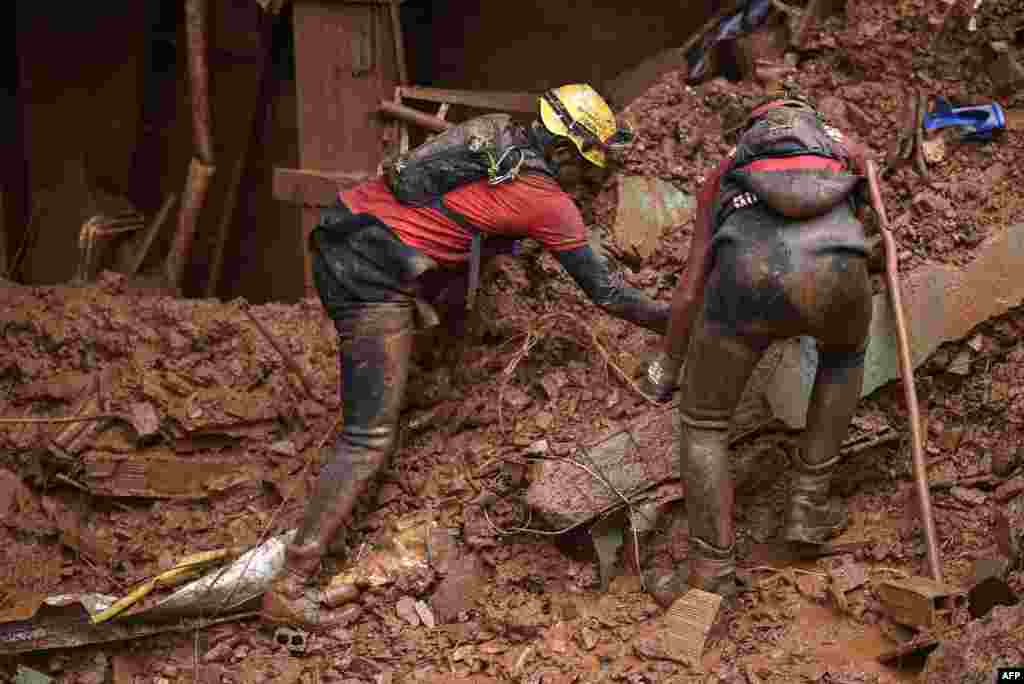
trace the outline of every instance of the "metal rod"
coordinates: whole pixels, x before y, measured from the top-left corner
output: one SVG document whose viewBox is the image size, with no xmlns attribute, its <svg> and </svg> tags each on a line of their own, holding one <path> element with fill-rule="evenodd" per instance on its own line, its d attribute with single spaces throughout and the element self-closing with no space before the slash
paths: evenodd
<svg viewBox="0 0 1024 684">
<path fill-rule="evenodd" d="M 872 160 L 867 165 L 867 174 L 872 204 L 879 217 L 886 256 L 886 279 L 895 318 L 899 361 L 908 408 L 911 431 L 912 462 L 926 545 L 928 563 L 932 578 L 937 582 L 942 582 L 942 570 L 936 531 L 932 511 L 931 498 L 924 452 L 921 420 L 914 379 L 914 368 L 911 357 L 906 324 L 899 283 L 897 246 L 890 229 L 879 186 L 877 168 Z"/>
<path fill-rule="evenodd" d="M 406 121 L 435 132 L 442 132 L 447 130 L 452 127 L 451 123 L 434 116 L 409 107 L 392 102 L 382 100 L 379 106 L 379 111 L 390 115 L 401 120 Z"/>
<path fill-rule="evenodd" d="M 207 17 L 208 11 L 207 0 L 185 0 L 185 11 L 188 51 L 189 85 L 191 94 L 193 126 L 197 156 L 207 165 L 212 165 L 214 161 L 211 127 L 211 117 L 208 87 L 209 83 L 207 56 Z"/>
</svg>

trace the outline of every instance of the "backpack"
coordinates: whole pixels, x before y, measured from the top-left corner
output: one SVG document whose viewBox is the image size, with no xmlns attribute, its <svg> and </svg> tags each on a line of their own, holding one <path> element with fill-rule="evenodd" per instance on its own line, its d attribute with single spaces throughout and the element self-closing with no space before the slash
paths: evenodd
<svg viewBox="0 0 1024 684">
<path fill-rule="evenodd" d="M 436 205 L 445 194 L 463 185 L 487 178 L 492 185 L 515 179 L 523 171 L 537 172 L 553 176 L 540 151 L 534 148 L 521 128 L 513 123 L 508 114 L 493 114 L 475 118 L 453 127 L 406 153 L 385 161 L 383 165 L 384 179 L 394 195 L 402 204 L 418 207 Z"/>
<path fill-rule="evenodd" d="M 513 123 L 508 114 L 492 114 L 474 118 L 448 129 L 408 152 L 387 160 L 382 164 L 383 178 L 398 202 L 411 207 L 434 207 L 472 234 L 468 291 L 466 309 L 474 308 L 479 278 L 483 233 L 464 216 L 448 207 L 443 200 L 444 195 L 458 187 L 487 178 L 490 186 L 514 180 L 523 172 L 538 173 L 555 177 L 541 151 L 532 144 L 524 129 Z"/>
</svg>

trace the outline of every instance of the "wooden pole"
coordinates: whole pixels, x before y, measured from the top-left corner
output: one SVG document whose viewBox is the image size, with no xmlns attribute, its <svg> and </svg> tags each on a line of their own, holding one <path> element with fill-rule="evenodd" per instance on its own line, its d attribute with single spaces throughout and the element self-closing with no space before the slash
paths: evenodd
<svg viewBox="0 0 1024 684">
<path fill-rule="evenodd" d="M 185 0 L 185 8 L 190 86 L 195 155 L 190 165 L 180 208 L 178 226 L 165 265 L 165 277 L 169 285 L 180 294 L 182 282 L 189 258 L 200 214 L 204 206 L 215 170 L 210 119 L 209 85 L 207 55 L 207 25 L 208 5 L 206 0 Z"/>
<path fill-rule="evenodd" d="M 379 111 L 434 132 L 442 132 L 447 130 L 452 127 L 451 123 L 434 116 L 409 107 L 384 100 L 379 104 Z"/>
</svg>

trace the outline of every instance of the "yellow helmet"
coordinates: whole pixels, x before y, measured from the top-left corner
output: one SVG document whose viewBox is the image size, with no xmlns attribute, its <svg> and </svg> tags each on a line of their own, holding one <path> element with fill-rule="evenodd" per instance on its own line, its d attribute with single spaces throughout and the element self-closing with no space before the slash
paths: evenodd
<svg viewBox="0 0 1024 684">
<path fill-rule="evenodd" d="M 623 144 L 633 137 L 631 131 L 619 127 L 611 107 L 592 87 L 586 84 L 572 84 L 546 91 L 539 99 L 540 117 L 545 128 L 552 134 L 569 138 L 579 150 L 582 156 L 599 167 L 606 167 L 606 153 L 612 148 Z"/>
</svg>

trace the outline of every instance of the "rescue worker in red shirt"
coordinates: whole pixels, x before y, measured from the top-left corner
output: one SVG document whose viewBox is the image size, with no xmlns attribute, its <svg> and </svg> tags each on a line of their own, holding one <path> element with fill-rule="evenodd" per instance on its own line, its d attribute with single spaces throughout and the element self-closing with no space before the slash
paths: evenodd
<svg viewBox="0 0 1024 684">
<path fill-rule="evenodd" d="M 588 85 L 576 84 L 547 91 L 539 100 L 539 119 L 528 126 L 515 126 L 505 114 L 479 117 L 413 151 L 414 157 L 385 167 L 385 176 L 341 193 L 338 205 L 323 216 L 311 239 L 313 276 L 323 305 L 335 324 L 339 338 L 344 426 L 328 461 L 324 464 L 301 525 L 286 552 L 285 568 L 262 600 L 264 619 L 317 630 L 331 627 L 330 615 L 322 615 L 314 580 L 322 558 L 348 520 L 357 498 L 387 461 L 393 449 L 418 313 L 423 311 L 421 287 L 425 274 L 464 265 L 477 236 L 531 237 L 547 248 L 595 304 L 610 314 L 663 334 L 668 322 L 669 304 L 655 302 L 612 276 L 604 260 L 589 246 L 587 229 L 573 200 L 558 182 L 585 161 L 603 168 L 609 151 L 627 137 L 606 102 Z M 482 152 L 494 140 L 504 152 L 486 157 L 489 176 L 458 185 L 419 207 L 399 201 L 395 189 L 437 188 L 462 174 L 472 179 L 474 168 L 450 150 Z"/>
<path fill-rule="evenodd" d="M 737 135 L 737 145 L 701 187 L 689 263 L 674 295 L 670 322 L 662 353 L 650 365 L 641 385 L 663 402 L 671 398 L 684 358 L 685 366 L 680 407 L 682 430 L 680 453 L 689 520 L 688 572 L 653 578 L 652 595 L 666 608 L 690 586 L 729 597 L 736 593 L 735 571 L 734 490 L 727 459 L 729 423 L 747 382 L 766 348 L 776 340 L 805 335 L 817 339 L 818 364 L 802 443 L 792 456 L 793 474 L 783 536 L 790 543 L 821 544 L 845 527 L 845 513 L 829 499 L 830 483 L 840 459 L 839 450 L 856 407 L 862 387 L 865 351 L 872 310 L 867 263 L 868 247 L 859 214 L 859 188 L 866 173 L 864 149 L 825 122 L 808 100 L 792 96 L 772 99 L 752 109 Z"/>
</svg>

